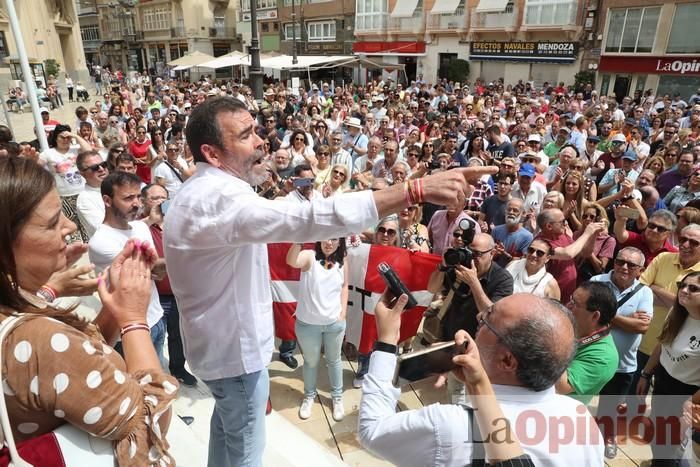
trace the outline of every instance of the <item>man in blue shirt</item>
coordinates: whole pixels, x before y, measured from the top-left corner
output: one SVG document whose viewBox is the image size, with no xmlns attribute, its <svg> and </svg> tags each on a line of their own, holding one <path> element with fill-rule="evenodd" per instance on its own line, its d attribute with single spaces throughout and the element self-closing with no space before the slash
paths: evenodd
<svg viewBox="0 0 700 467">
<path fill-rule="evenodd" d="M 591 281 L 605 283 L 609 285 L 614 294 L 618 304 L 617 315 L 613 318 L 611 334 L 619 355 L 619 363 L 615 376 L 602 388 L 597 417 L 605 417 L 601 421 L 601 429 L 605 438 L 605 456 L 610 459 L 616 457 L 617 449 L 615 440 L 616 408 L 630 388 L 637 366 L 636 354 L 642 338 L 648 327 L 653 314 L 653 293 L 649 287 L 640 283 L 638 279 L 644 267 L 645 259 L 644 255 L 638 248 L 626 247 L 619 251 L 614 261 L 614 267 L 611 272 L 593 277 Z"/>
<path fill-rule="evenodd" d="M 496 226 L 492 232 L 492 236 L 497 244 L 495 248 L 497 252 L 496 263 L 504 267 L 514 258 L 519 258 L 524 256 L 533 238 L 533 234 L 522 226 L 523 206 L 523 200 L 516 198 L 512 198 L 506 203 L 505 224 Z"/>
</svg>

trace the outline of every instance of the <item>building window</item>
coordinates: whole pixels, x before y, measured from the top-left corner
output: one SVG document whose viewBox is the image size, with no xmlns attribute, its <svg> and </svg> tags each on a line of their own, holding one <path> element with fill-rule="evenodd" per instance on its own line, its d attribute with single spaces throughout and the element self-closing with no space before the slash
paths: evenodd
<svg viewBox="0 0 700 467">
<path fill-rule="evenodd" d="M 285 40 L 291 41 L 293 40 L 293 36 L 292 23 L 288 23 L 284 24 L 284 34 Z M 296 24 L 296 38 L 297 40 L 301 39 L 301 28 L 300 24 Z"/>
<path fill-rule="evenodd" d="M 144 9 L 143 12 L 143 26 L 145 31 L 164 30 L 169 29 L 171 25 L 171 11 L 169 7 L 154 7 L 156 8 Z"/>
<path fill-rule="evenodd" d="M 8 66 L 4 64 L 3 59 L 9 56 L 9 52 L 4 31 L 0 31 L 0 66 Z"/>
<path fill-rule="evenodd" d="M 388 8 L 388 0 L 356 0 L 356 14 L 355 29 L 362 31 L 382 30 L 386 28 L 387 24 Z"/>
<path fill-rule="evenodd" d="M 269 32 L 269 23 L 265 22 L 264 22 L 262 23 L 261 24 L 261 31 L 264 32 Z"/>
<path fill-rule="evenodd" d="M 578 5 L 578 0 L 527 0 L 526 6 L 525 23 L 531 25 L 562 25 L 575 24 Z"/>
<path fill-rule="evenodd" d="M 336 41 L 336 24 L 334 20 L 330 21 L 326 21 L 309 23 L 307 24 L 308 34 L 308 41 Z"/>
<path fill-rule="evenodd" d="M 667 49 L 667 53 L 694 54 L 700 53 L 700 28 L 697 27 L 700 23 L 700 2 L 694 4 L 676 5 L 676 9 L 670 35 Z"/>
<path fill-rule="evenodd" d="M 615 53 L 651 53 L 657 29 L 657 25 L 661 8 L 657 7 L 614 9 L 609 12 L 606 44 L 605 51 Z"/>
<path fill-rule="evenodd" d="M 257 0 L 256 7 L 257 5 L 257 9 L 268 9 L 277 7 L 277 0 Z M 241 7 L 242 11 L 250 11 L 250 0 L 241 0 Z M 301 0 L 297 0 L 295 4 L 300 4 Z M 289 4 L 291 5 L 291 1 Z"/>
<path fill-rule="evenodd" d="M 99 27 L 96 25 L 90 25 L 86 26 L 81 26 L 80 30 L 81 36 L 82 41 L 96 41 L 100 40 L 99 31 Z"/>
</svg>

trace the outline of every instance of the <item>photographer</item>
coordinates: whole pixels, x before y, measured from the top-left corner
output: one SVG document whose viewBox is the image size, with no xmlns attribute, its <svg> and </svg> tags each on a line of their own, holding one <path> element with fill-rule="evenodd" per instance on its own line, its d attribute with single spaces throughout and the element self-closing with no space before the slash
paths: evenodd
<svg viewBox="0 0 700 467">
<path fill-rule="evenodd" d="M 477 314 L 485 312 L 494 302 L 513 294 L 513 278 L 508 272 L 493 261 L 495 250 L 495 243 L 491 235 L 480 233 L 474 235 L 473 226 L 468 228 L 464 220 L 460 225 L 461 241 L 473 239 L 466 249 L 465 245 L 449 250 L 445 253 L 442 266 L 431 275 L 428 287 L 429 292 L 446 294 L 451 290 L 452 294 L 447 311 L 441 323 L 443 338 L 454 335 L 458 330 L 465 330 L 471 334 L 475 334 L 478 326 Z M 448 382 L 448 390 L 453 403 L 466 402 L 465 386 L 451 376 Z M 462 261 L 454 265 L 452 253 L 460 254 Z"/>
</svg>

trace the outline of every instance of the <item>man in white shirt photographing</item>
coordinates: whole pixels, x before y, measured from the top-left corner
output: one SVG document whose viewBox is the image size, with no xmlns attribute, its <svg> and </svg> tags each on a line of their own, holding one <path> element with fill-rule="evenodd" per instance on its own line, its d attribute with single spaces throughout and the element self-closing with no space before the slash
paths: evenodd
<svg viewBox="0 0 700 467">
<path fill-rule="evenodd" d="M 573 357 L 576 349 L 573 315 L 557 302 L 527 294 L 515 294 L 500 300 L 479 316 L 479 327 L 474 339 L 484 369 L 493 386 L 493 390 L 505 417 L 525 452 L 536 466 L 603 466 L 603 439 L 593 419 L 584 405 L 572 398 L 556 394 L 554 385 Z M 395 407 L 401 393 L 392 383 L 397 361 L 397 346 L 404 300 L 400 298 L 391 310 L 382 300 L 375 309 L 378 339 L 371 357 L 369 372 L 365 375 L 359 412 L 359 438 L 361 445 L 397 466 L 439 465 L 444 466 L 474 465 L 479 456 L 474 427 L 474 412 L 454 404 L 433 404 L 420 409 L 396 412 Z M 503 419 L 493 419 L 489 426 L 503 425 Z M 473 410 L 478 410 L 478 404 L 472 399 Z M 459 335 L 466 331 L 458 331 L 455 337 L 459 343 Z"/>
<path fill-rule="evenodd" d="M 313 198 L 309 204 L 265 199 L 254 193 L 253 186 L 264 182 L 268 176 L 263 160 L 262 141 L 255 132 L 256 122 L 242 102 L 229 97 L 210 98 L 193 109 L 186 131 L 187 141 L 197 165 L 197 172 L 184 183 L 169 209 L 165 223 L 165 252 L 170 281 L 181 312 L 181 328 L 186 357 L 194 373 L 208 385 L 216 399 L 211 424 L 208 466 L 261 466 L 265 437 L 264 415 L 269 389 L 267 366 L 271 360 L 274 340 L 270 281 L 266 242 L 308 242 L 338 237 L 363 230 L 385 216 L 418 202 L 430 202 L 440 205 L 463 203 L 470 192 L 466 179 L 496 172 L 488 167 L 453 170 L 382 190 L 342 194 L 328 198 Z"/>
</svg>

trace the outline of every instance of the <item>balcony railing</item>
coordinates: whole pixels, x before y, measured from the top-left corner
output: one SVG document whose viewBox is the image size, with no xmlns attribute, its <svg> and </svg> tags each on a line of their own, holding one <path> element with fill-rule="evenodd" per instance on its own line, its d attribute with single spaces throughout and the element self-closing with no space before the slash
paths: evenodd
<svg viewBox="0 0 700 467">
<path fill-rule="evenodd" d="M 515 28 L 517 24 L 518 14 L 518 8 L 513 7 L 512 10 L 499 13 L 476 13 L 472 14 L 471 29 L 484 29 Z"/>
<path fill-rule="evenodd" d="M 420 33 L 425 27 L 425 17 L 422 10 L 416 10 L 413 16 L 408 18 L 393 18 L 389 17 L 387 31 L 406 33 Z"/>
<path fill-rule="evenodd" d="M 443 31 L 452 30 L 467 30 L 467 16 L 464 7 L 460 7 L 452 14 L 430 14 L 428 21 L 427 28 L 431 30 Z"/>
<path fill-rule="evenodd" d="M 229 27 L 223 27 L 219 26 L 217 27 L 213 27 L 209 28 L 209 37 L 214 38 L 230 38 L 235 37 L 235 28 Z"/>
<path fill-rule="evenodd" d="M 95 40 L 86 40 L 82 41 L 84 50 L 89 51 L 97 50 L 101 44 L 103 42 L 99 39 Z"/>
<path fill-rule="evenodd" d="M 383 32 L 386 30 L 389 19 L 389 15 L 386 13 L 376 13 L 374 14 L 357 14 L 355 20 L 355 32 L 365 33 L 378 32 Z"/>
</svg>

